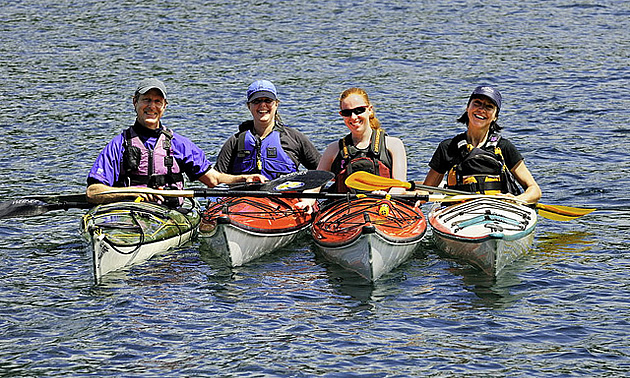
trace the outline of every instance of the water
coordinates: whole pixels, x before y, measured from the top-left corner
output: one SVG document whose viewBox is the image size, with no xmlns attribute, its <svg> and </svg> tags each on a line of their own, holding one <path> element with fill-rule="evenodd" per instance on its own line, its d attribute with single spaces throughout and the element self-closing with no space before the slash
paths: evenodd
<svg viewBox="0 0 630 378">
<path fill-rule="evenodd" d="M 372 376 L 624 376 L 630 368 L 628 251 L 630 220 L 628 137 L 630 4 L 611 0 L 500 2 L 464 0 L 440 1 L 191 1 L 117 2 L 28 0 L 0 5 L 1 128 L 4 142 L 0 150 L 0 196 L 9 199 L 31 194 L 81 192 L 87 172 L 101 147 L 134 119 L 130 98 L 138 78 L 157 75 L 167 83 L 170 104 L 164 122 L 196 142 L 212 157 L 247 114 L 243 92 L 254 78 L 268 78 L 278 86 L 282 100 L 280 111 L 286 122 L 305 132 L 320 149 L 347 132 L 337 113 L 339 93 L 351 85 L 365 87 L 387 132 L 404 140 L 409 158 L 409 178 L 421 180 L 438 141 L 463 129 L 453 120 L 463 112 L 468 93 L 479 83 L 496 84 L 505 96 L 500 118 L 505 133 L 520 149 L 544 192 L 543 203 L 609 208 L 571 222 L 540 221 L 533 250 L 493 281 L 469 267 L 437 256 L 429 239 L 413 258 L 372 286 L 322 259 L 307 238 L 285 250 L 233 270 L 199 250 L 197 244 L 110 276 L 98 287 L 91 283 L 86 245 L 77 232 L 81 209 L 0 222 L 0 374 L 4 376 L 105 375 L 138 376 Z"/>
</svg>

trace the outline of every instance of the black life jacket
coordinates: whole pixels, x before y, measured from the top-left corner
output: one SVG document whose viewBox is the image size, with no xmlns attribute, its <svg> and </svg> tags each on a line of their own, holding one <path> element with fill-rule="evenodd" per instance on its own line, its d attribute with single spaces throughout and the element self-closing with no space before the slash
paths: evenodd
<svg viewBox="0 0 630 378">
<path fill-rule="evenodd" d="M 497 133 L 493 133 L 488 136 L 488 140 L 482 148 L 472 146 L 464 139 L 458 142 L 457 147 L 458 152 L 457 163 L 452 167 L 448 173 L 447 182 L 447 187 L 452 189 L 484 194 L 509 193 L 516 195 L 520 194 L 521 190 L 515 178 L 505 164 L 501 149 L 497 146 L 501 136 Z"/>
<path fill-rule="evenodd" d="M 392 164 L 392 160 L 385 143 L 386 132 L 381 128 L 373 130 L 369 146 L 365 149 L 359 149 L 354 146 L 351 133 L 339 140 L 339 152 L 331 166 L 331 171 L 336 174 L 333 191 L 340 193 L 357 192 L 345 186 L 345 179 L 354 172 L 363 171 L 383 177 L 391 178 Z"/>
</svg>

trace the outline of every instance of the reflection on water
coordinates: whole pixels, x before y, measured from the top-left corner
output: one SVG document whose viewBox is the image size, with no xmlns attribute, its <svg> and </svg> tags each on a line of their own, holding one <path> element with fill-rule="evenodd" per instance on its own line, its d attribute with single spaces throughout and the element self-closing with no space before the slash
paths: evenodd
<svg viewBox="0 0 630 378">
<path fill-rule="evenodd" d="M 572 231 L 570 232 L 555 232 L 539 233 L 537 240 L 536 247 L 532 254 L 543 256 L 541 263 L 544 264 L 555 263 L 565 255 L 575 255 L 586 252 L 591 251 L 596 244 L 592 233 L 587 231 Z"/>
<path fill-rule="evenodd" d="M 468 302 L 460 300 L 452 306 L 460 309 L 479 308 L 505 309 L 517 303 L 527 293 L 523 292 L 513 293 L 523 283 L 519 276 L 528 269 L 542 269 L 545 264 L 556 264 L 563 260 L 563 256 L 573 256 L 590 251 L 596 243 L 593 239 L 592 233 L 585 231 L 571 231 L 573 232 L 557 233 L 552 232 L 542 233 L 538 232 L 537 241 L 529 253 L 509 265 L 496 277 L 484 273 L 478 269 L 468 265 L 461 265 L 458 261 L 446 258 L 442 258 L 453 263 L 445 270 L 452 275 L 461 276 L 463 286 L 476 295 Z"/>
<path fill-rule="evenodd" d="M 316 257 L 318 265 L 324 267 L 329 284 L 332 289 L 340 295 L 349 297 L 358 302 L 354 310 L 368 310 L 372 308 L 373 293 L 374 289 L 374 284 L 368 281 L 356 273 L 349 271 L 338 265 L 329 261 L 320 253 L 316 251 Z M 317 251 L 317 247 L 313 245 L 313 249 Z"/>
<path fill-rule="evenodd" d="M 464 310 L 472 308 L 481 309 L 506 309 L 519 301 L 523 294 L 513 294 L 512 289 L 522 283 L 518 277 L 519 270 L 522 270 L 522 258 L 515 262 L 501 271 L 500 275 L 496 277 L 487 274 L 471 266 L 456 266 L 448 268 L 447 271 L 454 275 L 461 276 L 463 287 L 476 295 L 470 298 L 470 302 L 459 301 L 452 306 Z"/>
</svg>

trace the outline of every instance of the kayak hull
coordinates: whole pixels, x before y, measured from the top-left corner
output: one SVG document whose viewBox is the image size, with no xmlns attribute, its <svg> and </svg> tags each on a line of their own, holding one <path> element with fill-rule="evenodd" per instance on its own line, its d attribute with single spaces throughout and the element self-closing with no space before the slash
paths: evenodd
<svg viewBox="0 0 630 378">
<path fill-rule="evenodd" d="M 233 267 L 241 266 L 253 260 L 270 253 L 291 243 L 310 226 L 312 217 L 301 210 L 294 208 L 299 199 L 277 198 L 268 198 L 236 197 L 234 198 L 224 198 L 211 202 L 203 214 L 199 235 L 202 249 L 210 252 L 220 257 L 229 265 Z"/>
<path fill-rule="evenodd" d="M 528 252 L 533 244 L 535 227 L 537 223 L 537 215 L 535 210 L 527 206 L 497 199 L 482 198 L 448 206 L 436 205 L 431 211 L 428 218 L 432 229 L 434 241 L 438 249 L 443 255 L 463 261 L 478 268 L 487 274 L 496 276 L 507 266 Z"/>
<path fill-rule="evenodd" d="M 313 221 L 311 232 L 315 243 L 327 259 L 351 271 L 355 272 L 369 281 L 375 281 L 407 260 L 418 247 L 426 231 L 427 223 L 419 208 L 401 201 L 371 198 L 354 199 L 338 201 L 324 207 L 318 212 Z"/>
<path fill-rule="evenodd" d="M 145 202 L 118 202 L 96 206 L 83 216 L 81 226 L 82 233 L 90 244 L 92 270 L 94 279 L 98 283 L 104 275 L 110 272 L 145 261 L 156 254 L 180 247 L 188 242 L 195 236 L 201 217 L 199 210 L 195 204 L 183 211 L 174 210 L 158 204 Z"/>
</svg>

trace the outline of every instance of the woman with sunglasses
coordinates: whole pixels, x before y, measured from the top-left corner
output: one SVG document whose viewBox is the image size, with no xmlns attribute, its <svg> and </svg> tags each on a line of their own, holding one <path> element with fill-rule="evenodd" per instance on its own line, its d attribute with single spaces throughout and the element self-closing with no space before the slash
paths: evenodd
<svg viewBox="0 0 630 378">
<path fill-rule="evenodd" d="M 525 164 L 522 156 L 513 144 L 499 134 L 501 127 L 496 123 L 501 106 L 502 97 L 499 91 L 490 86 L 477 86 L 469 98 L 466 110 L 457 120 L 467 126 L 467 131 L 440 143 L 429 164 L 430 169 L 424 181 L 425 185 L 438 186 L 447 174 L 447 187 L 458 190 L 489 194 L 503 193 L 509 196 L 515 196 L 530 203 L 536 203 L 541 198 L 541 190 Z M 522 194 L 518 184 L 526 190 Z"/>
<path fill-rule="evenodd" d="M 278 111 L 279 102 L 275 85 L 267 80 L 257 80 L 250 85 L 247 91 L 247 106 L 253 118 L 240 124 L 238 132 L 230 137 L 224 144 L 220 151 L 214 168 L 219 172 L 228 173 L 259 173 L 271 180 L 285 174 L 296 172 L 300 164 L 307 169 L 316 169 L 321 155 L 305 135 L 298 131 L 284 125 Z"/>
<path fill-rule="evenodd" d="M 406 181 L 407 166 L 406 153 L 403 143 L 400 139 L 386 135 L 385 131 L 381 128 L 380 121 L 376 118 L 374 109 L 365 90 L 358 88 L 349 88 L 340 95 L 340 113 L 350 133 L 343 138 L 330 144 L 325 150 L 317 169 L 330 171 L 336 174 L 335 183 L 331 190 L 342 194 L 349 191 L 344 182 L 349 175 L 357 171 L 364 171 L 381 176 Z M 392 188 L 389 193 L 400 193 L 405 191 L 401 188 Z"/>
</svg>

